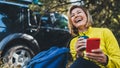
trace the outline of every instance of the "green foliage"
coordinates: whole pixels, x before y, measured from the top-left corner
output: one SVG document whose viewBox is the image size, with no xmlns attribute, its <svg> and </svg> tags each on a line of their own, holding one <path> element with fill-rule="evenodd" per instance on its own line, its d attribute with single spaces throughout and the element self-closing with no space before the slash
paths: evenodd
<svg viewBox="0 0 120 68">
<path fill-rule="evenodd" d="M 43 6 L 44 10 L 51 12 L 55 12 L 62 13 L 67 12 L 67 9 L 65 9 L 69 6 L 65 4 L 68 3 L 66 2 L 70 0 L 48 0 L 50 1 L 46 0 L 41 0 L 39 1 L 43 3 Z"/>
<path fill-rule="evenodd" d="M 50 1 L 46 0 L 38 0 L 43 3 L 42 9 L 48 11 L 52 12 L 56 11 L 57 12 L 66 14 L 67 11 L 70 5 L 74 3 L 78 3 L 79 5 L 81 4 L 85 6 L 90 12 L 93 18 L 94 23 L 93 26 L 98 27 L 103 27 L 107 28 L 106 27 L 112 30 L 120 45 L 120 37 L 119 39 L 120 35 L 120 8 L 119 10 L 120 6 L 120 0 L 79 0 L 74 2 L 70 2 L 70 0 L 48 0 Z"/>
<path fill-rule="evenodd" d="M 85 5 L 89 10 L 91 13 L 93 17 L 94 22 L 93 26 L 102 27 L 106 27 L 112 30 L 114 34 L 117 39 L 119 44 L 120 44 L 120 8 L 119 10 L 120 4 L 119 5 L 120 1 L 120 0 L 84 0 Z"/>
</svg>

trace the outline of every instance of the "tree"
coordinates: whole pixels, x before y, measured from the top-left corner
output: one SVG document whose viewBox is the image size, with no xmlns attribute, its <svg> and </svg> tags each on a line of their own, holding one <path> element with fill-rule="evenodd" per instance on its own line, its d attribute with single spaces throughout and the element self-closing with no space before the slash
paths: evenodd
<svg viewBox="0 0 120 68">
<path fill-rule="evenodd" d="M 84 0 L 84 1 L 86 8 L 88 8 L 90 11 L 93 17 L 94 23 L 93 27 L 94 26 L 102 27 L 106 27 L 112 30 L 120 45 L 120 29 L 119 31 L 120 27 L 119 28 L 120 24 L 120 12 L 119 14 L 120 11 L 119 6 L 120 8 L 120 3 L 119 5 L 120 1 L 118 0 Z"/>
<path fill-rule="evenodd" d="M 94 22 L 93 26 L 102 27 L 106 27 L 112 30 L 120 45 L 120 38 L 119 40 L 120 34 L 120 8 L 119 10 L 120 4 L 119 5 L 120 1 L 120 0 L 79 0 L 74 2 L 70 2 L 70 0 L 48 0 L 50 1 L 46 0 L 41 0 L 39 1 L 43 3 L 42 10 L 44 10 L 48 11 L 53 12 L 53 11 L 66 14 L 66 13 L 68 9 L 71 4 L 76 3 L 84 5 L 90 12 L 93 18 Z"/>
</svg>

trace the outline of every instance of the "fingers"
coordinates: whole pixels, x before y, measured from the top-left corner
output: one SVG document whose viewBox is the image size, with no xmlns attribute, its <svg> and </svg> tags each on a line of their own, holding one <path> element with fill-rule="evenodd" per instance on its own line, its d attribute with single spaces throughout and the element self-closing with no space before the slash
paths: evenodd
<svg viewBox="0 0 120 68">
<path fill-rule="evenodd" d="M 76 51 L 79 56 L 83 56 L 83 52 L 86 48 L 85 42 L 86 43 L 83 38 L 79 38 L 76 43 L 75 48 Z"/>
<path fill-rule="evenodd" d="M 88 58 L 96 58 L 97 57 L 101 58 L 105 55 L 104 54 L 101 49 L 96 49 L 92 50 L 92 53 L 86 53 L 86 54 Z"/>
<path fill-rule="evenodd" d="M 81 46 L 75 50 L 78 51 L 76 52 L 83 51 L 86 49 L 86 46 Z"/>
<path fill-rule="evenodd" d="M 94 49 L 93 48 L 92 53 L 102 53 L 102 50 L 100 49 Z"/>
<path fill-rule="evenodd" d="M 86 53 L 86 56 L 91 59 L 99 59 L 97 58 L 101 59 L 105 58 L 103 56 L 105 55 L 102 53 L 97 54 L 95 53 Z"/>
<path fill-rule="evenodd" d="M 99 49 L 97 50 L 93 51 L 95 52 L 90 53 L 86 53 L 86 56 L 90 59 L 94 60 L 100 63 L 106 63 L 107 58 L 105 54 L 100 50 Z"/>
<path fill-rule="evenodd" d="M 76 49 L 76 51 L 82 51 L 86 49 L 86 45 L 84 44 L 87 42 L 83 41 L 85 39 L 80 38 L 82 39 L 78 39 L 78 40 L 75 47 Z"/>
<path fill-rule="evenodd" d="M 95 57 L 97 56 L 87 55 L 88 58 L 98 62 L 99 62 L 100 64 L 103 59 L 103 57 L 97 57 L 99 56 Z"/>
<path fill-rule="evenodd" d="M 77 48 L 81 46 L 85 45 L 86 42 L 85 39 L 81 38 L 79 38 L 76 43 L 76 48 Z"/>
</svg>

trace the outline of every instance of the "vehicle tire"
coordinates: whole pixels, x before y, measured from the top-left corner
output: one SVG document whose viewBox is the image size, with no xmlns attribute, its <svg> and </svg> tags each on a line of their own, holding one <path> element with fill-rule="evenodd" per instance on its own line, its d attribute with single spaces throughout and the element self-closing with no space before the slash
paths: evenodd
<svg viewBox="0 0 120 68">
<path fill-rule="evenodd" d="M 35 55 L 33 51 L 30 47 L 26 46 L 25 42 L 24 44 L 22 43 L 15 43 L 14 46 L 11 47 L 7 49 L 4 56 L 4 60 L 3 60 L 5 64 L 9 64 L 11 66 L 17 68 L 15 67 L 20 66 L 22 68 L 26 68 L 26 65 L 34 55 Z"/>
</svg>

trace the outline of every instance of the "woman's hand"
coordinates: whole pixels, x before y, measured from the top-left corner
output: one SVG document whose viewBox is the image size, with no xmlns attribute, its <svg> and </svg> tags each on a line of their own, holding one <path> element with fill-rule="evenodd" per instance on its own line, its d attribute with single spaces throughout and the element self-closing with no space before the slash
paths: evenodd
<svg viewBox="0 0 120 68">
<path fill-rule="evenodd" d="M 77 51 L 77 55 L 82 57 L 83 56 L 83 52 L 86 48 L 86 41 L 84 40 L 87 40 L 83 38 L 79 38 L 76 43 L 75 47 L 76 53 Z"/>
<path fill-rule="evenodd" d="M 93 52 L 91 53 L 86 53 L 86 56 L 90 59 L 97 61 L 97 62 L 102 64 L 105 65 L 106 65 L 108 61 L 108 57 L 103 53 L 101 49 L 95 49 L 91 51 Z"/>
</svg>

